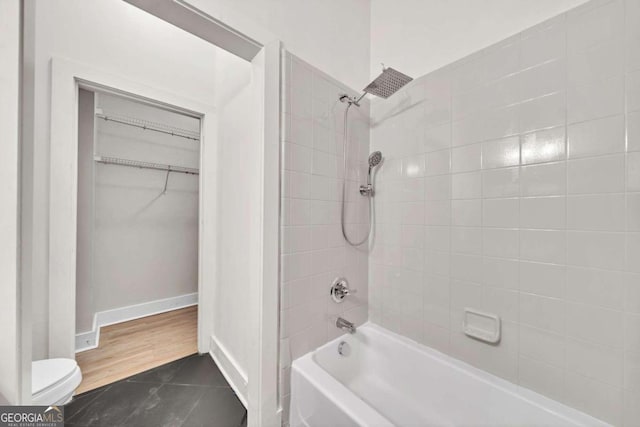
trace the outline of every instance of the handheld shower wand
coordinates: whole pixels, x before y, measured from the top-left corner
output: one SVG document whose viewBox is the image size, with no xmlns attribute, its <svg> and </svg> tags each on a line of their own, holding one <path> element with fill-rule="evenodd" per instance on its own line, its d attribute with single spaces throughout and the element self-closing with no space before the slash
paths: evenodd
<svg viewBox="0 0 640 427">
<path fill-rule="evenodd" d="M 374 189 L 372 183 L 372 169 L 379 165 L 382 160 L 382 153 L 379 151 L 375 151 L 369 156 L 368 160 L 369 168 L 368 167 L 367 184 L 365 185 L 361 185 L 359 190 L 361 195 L 366 196 L 374 196 Z"/>
</svg>

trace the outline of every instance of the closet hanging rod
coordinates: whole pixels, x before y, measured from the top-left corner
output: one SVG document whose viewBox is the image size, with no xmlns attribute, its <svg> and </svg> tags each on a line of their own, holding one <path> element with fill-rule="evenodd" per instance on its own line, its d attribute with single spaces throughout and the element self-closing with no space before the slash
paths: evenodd
<svg viewBox="0 0 640 427">
<path fill-rule="evenodd" d="M 156 124 L 142 120 L 108 115 L 97 112 L 95 116 L 106 121 L 110 121 L 126 125 L 156 132 L 162 133 L 195 141 L 200 141 L 199 137 L 191 136 L 187 133 L 189 131 L 174 129 L 176 130 L 171 130 L 171 128 L 163 129 Z"/>
<path fill-rule="evenodd" d="M 138 161 L 113 157 L 97 156 L 93 159 L 98 163 L 107 164 L 112 164 L 116 165 L 146 169 L 161 170 L 161 171 L 183 173 L 193 175 L 199 175 L 199 169 L 185 167 Z"/>
</svg>

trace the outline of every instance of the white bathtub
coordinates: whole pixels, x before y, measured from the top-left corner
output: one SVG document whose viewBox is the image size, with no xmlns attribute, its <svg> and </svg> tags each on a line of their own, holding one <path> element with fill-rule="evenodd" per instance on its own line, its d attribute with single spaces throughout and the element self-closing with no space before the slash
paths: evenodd
<svg viewBox="0 0 640 427">
<path fill-rule="evenodd" d="M 480 370 L 367 322 L 352 335 L 347 334 L 294 361 L 291 376 L 292 383 L 290 421 L 292 427 L 391 426 L 602 426 L 609 425 L 590 416 Z M 338 348 L 341 342 L 347 342 L 343 347 L 345 355 L 339 355 Z"/>
</svg>

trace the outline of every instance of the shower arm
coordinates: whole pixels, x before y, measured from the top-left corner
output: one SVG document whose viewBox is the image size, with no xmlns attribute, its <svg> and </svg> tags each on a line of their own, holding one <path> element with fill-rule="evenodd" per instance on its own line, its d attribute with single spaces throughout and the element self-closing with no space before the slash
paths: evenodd
<svg viewBox="0 0 640 427">
<path fill-rule="evenodd" d="M 339 100 L 343 102 L 347 102 L 350 104 L 357 105 L 355 106 L 360 107 L 360 102 L 367 94 L 367 92 L 363 92 L 363 93 L 360 97 L 356 98 L 355 96 L 352 97 L 347 94 L 344 94 L 340 95 Z"/>
</svg>

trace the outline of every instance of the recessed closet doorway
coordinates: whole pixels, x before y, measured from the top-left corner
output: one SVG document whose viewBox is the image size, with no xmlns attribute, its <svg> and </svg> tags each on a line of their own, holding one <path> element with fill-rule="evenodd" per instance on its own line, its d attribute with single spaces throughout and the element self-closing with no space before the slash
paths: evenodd
<svg viewBox="0 0 640 427">
<path fill-rule="evenodd" d="M 77 392 L 82 393 L 197 352 L 199 158 L 200 154 L 200 119 L 189 114 L 105 92 L 80 89 L 78 93 L 78 183 L 76 289 L 76 359 L 83 373 L 83 380 Z"/>
</svg>

